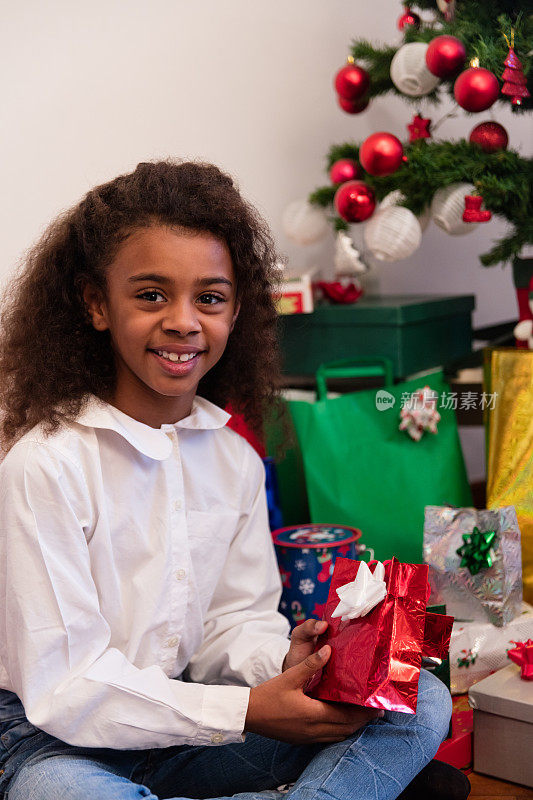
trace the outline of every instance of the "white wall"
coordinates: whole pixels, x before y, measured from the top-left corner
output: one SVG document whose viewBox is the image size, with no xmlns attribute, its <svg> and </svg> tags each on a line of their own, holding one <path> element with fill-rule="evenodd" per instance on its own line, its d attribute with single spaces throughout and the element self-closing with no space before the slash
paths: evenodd
<svg viewBox="0 0 533 800">
<path fill-rule="evenodd" d="M 28 1 L 4 4 L 0 37 L 0 67 L 3 78 L 1 101 L 1 173 L 0 218 L 2 222 L 0 284 L 6 282 L 17 259 L 56 213 L 76 202 L 89 187 L 134 167 L 138 161 L 167 156 L 198 157 L 215 162 L 236 176 L 244 193 L 258 206 L 270 222 L 280 246 L 295 267 L 317 262 L 330 270 L 334 239 L 305 250 L 289 243 L 281 230 L 281 214 L 287 203 L 325 182 L 324 156 L 331 143 L 361 139 L 382 128 L 403 137 L 414 110 L 395 97 L 375 100 L 364 114 L 351 117 L 338 109 L 332 87 L 333 75 L 344 61 L 351 39 L 362 35 L 374 41 L 399 42 L 396 20 L 402 10 L 397 0 L 254 0 L 92 0 L 91 4 L 67 0 Z M 381 291 L 404 293 L 475 293 L 477 297 L 476 325 L 514 318 L 516 312 L 510 268 L 483 269 L 476 258 L 505 227 L 496 220 L 465 237 L 451 238 L 430 224 L 421 248 L 411 259 L 380 267 Z M 520 121 L 498 107 L 493 115 L 509 129 L 511 145 L 525 152 L 532 125 L 524 116 Z M 467 118 L 462 112 L 459 117 L 444 124 L 439 132 L 447 137 L 461 137 L 492 112 Z M 447 109 L 434 113 L 421 103 L 423 114 L 438 119 Z"/>
</svg>

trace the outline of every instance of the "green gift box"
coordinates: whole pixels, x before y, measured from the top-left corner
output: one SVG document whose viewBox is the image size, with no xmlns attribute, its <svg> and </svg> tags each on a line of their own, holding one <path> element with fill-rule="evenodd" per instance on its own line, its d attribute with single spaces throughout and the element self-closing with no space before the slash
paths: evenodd
<svg viewBox="0 0 533 800">
<path fill-rule="evenodd" d="M 475 297 L 471 295 L 446 296 L 429 295 L 363 296 L 357 303 L 348 305 L 320 305 L 313 313 L 280 317 L 280 331 L 283 360 L 283 369 L 286 374 L 301 375 L 314 374 L 321 363 L 338 359 L 376 356 L 387 357 L 392 361 L 394 378 L 404 377 L 426 369 L 441 365 L 470 353 L 472 336 L 471 313 L 475 306 Z"/>
</svg>

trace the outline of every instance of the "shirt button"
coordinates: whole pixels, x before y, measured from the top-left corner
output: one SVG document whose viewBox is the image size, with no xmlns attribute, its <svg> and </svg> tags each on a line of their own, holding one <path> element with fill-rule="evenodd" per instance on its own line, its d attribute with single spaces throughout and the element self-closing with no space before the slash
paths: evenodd
<svg viewBox="0 0 533 800">
<path fill-rule="evenodd" d="M 182 504 L 181 500 L 176 500 L 173 504 L 173 509 L 174 511 L 178 511 L 181 510 L 182 506 Z"/>
<path fill-rule="evenodd" d="M 179 636 L 175 636 L 166 641 L 166 646 L 169 647 L 175 647 L 179 642 L 180 638 Z"/>
<path fill-rule="evenodd" d="M 224 741 L 224 737 L 222 733 L 215 733 L 211 735 L 211 742 L 214 744 L 219 744 L 223 742 Z"/>
<path fill-rule="evenodd" d="M 178 580 L 183 580 L 186 576 L 186 570 L 182 569 L 178 569 L 175 573 L 175 578 Z"/>
</svg>

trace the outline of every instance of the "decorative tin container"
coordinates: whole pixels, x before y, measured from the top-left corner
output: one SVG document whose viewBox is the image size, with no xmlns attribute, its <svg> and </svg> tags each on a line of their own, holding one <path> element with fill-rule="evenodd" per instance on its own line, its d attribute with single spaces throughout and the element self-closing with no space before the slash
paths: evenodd
<svg viewBox="0 0 533 800">
<path fill-rule="evenodd" d="M 336 558 L 338 555 L 357 560 L 366 547 L 358 542 L 361 536 L 361 531 L 347 526 L 323 524 L 307 524 L 298 526 L 285 527 L 272 532 L 282 581 L 283 588 L 279 611 L 287 617 L 291 625 L 291 629 L 311 617 L 321 619 L 327 599 L 330 580 Z"/>
</svg>

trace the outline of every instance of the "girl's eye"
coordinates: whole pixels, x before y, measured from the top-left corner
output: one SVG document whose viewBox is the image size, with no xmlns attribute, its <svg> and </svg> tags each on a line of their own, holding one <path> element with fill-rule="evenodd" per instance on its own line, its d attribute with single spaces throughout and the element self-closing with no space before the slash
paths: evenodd
<svg viewBox="0 0 533 800">
<path fill-rule="evenodd" d="M 146 290 L 135 297 L 141 299 L 146 300 L 150 302 L 159 302 L 155 299 L 157 295 L 165 300 L 164 296 L 157 290 Z"/>
<path fill-rule="evenodd" d="M 225 302 L 225 297 L 211 292 L 206 292 L 199 296 L 199 300 L 202 304 L 211 305 L 217 304 L 221 302 Z"/>
</svg>

